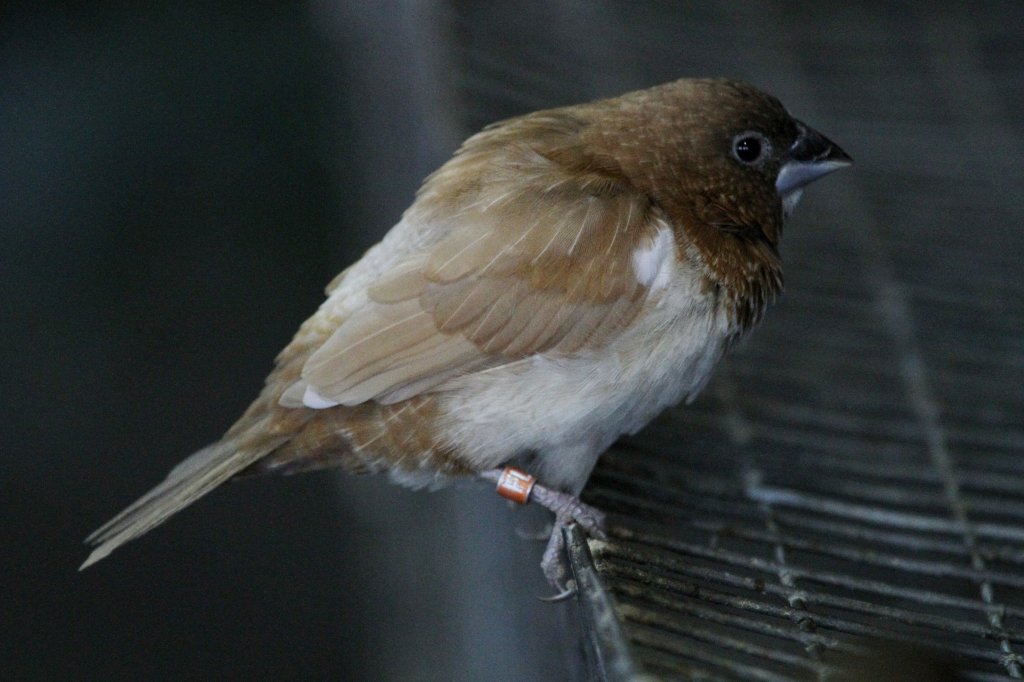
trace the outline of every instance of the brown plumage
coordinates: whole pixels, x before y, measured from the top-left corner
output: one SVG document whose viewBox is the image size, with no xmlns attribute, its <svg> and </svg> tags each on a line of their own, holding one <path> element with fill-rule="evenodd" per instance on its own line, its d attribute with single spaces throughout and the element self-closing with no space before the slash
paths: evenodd
<svg viewBox="0 0 1024 682">
<path fill-rule="evenodd" d="M 88 539 L 98 546 L 86 565 L 146 531 L 234 475 L 341 467 L 354 472 L 386 471 L 408 485 L 437 485 L 452 477 L 479 474 L 513 461 L 526 462 L 543 485 L 578 495 L 598 455 L 620 434 L 638 429 L 668 404 L 696 395 L 726 347 L 756 323 L 783 285 L 778 245 L 784 219 L 808 182 L 850 162 L 840 149 L 790 116 L 777 100 L 747 85 L 723 80 L 682 80 L 609 100 L 539 112 L 495 124 L 467 140 L 454 157 L 426 180 L 415 201 L 388 236 L 328 286 L 328 299 L 281 353 L 261 395 L 222 439 L 173 470 L 166 481 Z M 558 522 L 581 518 L 576 501 L 558 507 Z M 546 555 L 545 572 L 557 582 L 551 557 Z"/>
</svg>

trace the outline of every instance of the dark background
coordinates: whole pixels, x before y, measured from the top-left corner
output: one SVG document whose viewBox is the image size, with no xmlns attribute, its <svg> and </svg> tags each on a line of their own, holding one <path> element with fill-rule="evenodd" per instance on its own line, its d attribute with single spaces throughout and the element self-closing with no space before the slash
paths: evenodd
<svg viewBox="0 0 1024 682">
<path fill-rule="evenodd" d="M 510 513 L 491 492 L 469 488 L 431 494 L 404 491 L 379 480 L 316 475 L 230 484 L 167 525 L 81 575 L 82 537 L 155 483 L 181 458 L 219 436 L 255 395 L 275 353 L 321 300 L 323 285 L 393 225 L 421 180 L 478 126 L 506 115 L 613 94 L 685 76 L 720 75 L 746 79 L 777 94 L 796 114 L 841 143 L 859 161 L 856 170 L 809 191 L 786 237 L 811 277 L 817 245 L 807 237 L 818 220 L 856 231 L 865 218 L 829 208 L 842 183 L 889 202 L 867 217 L 902 251 L 896 272 L 918 252 L 930 255 L 971 241 L 998 242 L 998 262 L 1021 262 L 1020 111 L 1024 110 L 1024 11 L 1018 2 L 958 3 L 804 3 L 450 2 L 308 3 L 88 3 L 7 5 L 0 13 L 0 544 L 0 670 L 8 679 L 252 679 L 563 679 L 572 674 L 574 639 L 570 608 L 535 601 L 546 589 L 537 566 L 542 546 L 514 536 L 524 512 Z M 924 227 L 963 208 L 963 238 L 953 243 L 930 240 Z M 1020 280 L 1004 282 L 992 310 L 1021 311 Z M 923 182 L 940 187 L 948 205 L 909 206 Z M 947 320 L 928 332 L 956 339 L 958 320 Z M 951 168 L 973 177 L 969 187 L 943 180 Z M 1000 351 L 1020 358 L 1021 344 L 1002 343 Z M 838 253 L 828 269 L 855 267 Z M 965 51 L 960 36 L 986 36 Z"/>
</svg>

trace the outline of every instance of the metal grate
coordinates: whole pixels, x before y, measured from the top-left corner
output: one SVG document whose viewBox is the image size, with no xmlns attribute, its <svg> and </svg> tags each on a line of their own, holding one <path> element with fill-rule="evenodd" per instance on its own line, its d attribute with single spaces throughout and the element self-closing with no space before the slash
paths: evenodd
<svg viewBox="0 0 1024 682">
<path fill-rule="evenodd" d="M 581 591 L 583 611 L 592 627 L 601 620 L 604 588 L 611 592 L 621 628 L 589 629 L 595 674 L 617 680 L 648 671 L 669 679 L 824 680 L 848 657 L 875 650 L 878 640 L 923 644 L 951 654 L 966 679 L 988 680 L 1024 677 L 1024 282 L 1020 265 L 1024 252 L 1024 118 L 1024 3 L 930 3 L 925 7 L 829 2 L 622 3 L 602 0 L 571 9 L 563 3 L 535 3 L 526 8 L 454 2 L 460 78 L 471 126 L 538 106 L 568 102 L 688 75 L 720 73 L 761 84 L 848 149 L 859 162 L 856 168 L 811 189 L 783 243 L 788 293 L 753 339 L 724 366 L 699 402 L 670 412 L 603 458 L 586 492 L 588 501 L 613 512 L 610 540 L 589 543 L 600 579 Z M 583 571 L 590 558 L 578 536 L 572 560 Z M 919 672 L 898 679 L 932 679 Z"/>
<path fill-rule="evenodd" d="M 860 237 L 829 230 L 822 233 L 859 261 L 862 277 L 854 280 L 830 257 L 792 291 L 778 321 L 731 363 L 701 404 L 672 411 L 638 438 L 626 440 L 601 463 L 588 492 L 590 502 L 619 514 L 609 543 L 592 543 L 596 564 L 618 603 L 625 632 L 641 665 L 666 677 L 767 680 L 820 679 L 832 670 L 835 654 L 862 651 L 856 637 L 916 642 L 955 654 L 967 680 L 1021 678 L 1024 637 L 1024 438 L 1019 423 L 1024 410 L 1024 314 L 1000 295 L 971 300 L 966 272 L 982 272 L 1012 289 L 1020 287 L 1015 265 L 979 248 L 951 268 L 946 251 L 897 271 L 878 227 L 867 222 Z M 956 241 L 955 223 L 934 223 L 935 239 Z"/>
<path fill-rule="evenodd" d="M 1015 4 L 1016 20 L 983 10 L 974 16 L 903 17 L 902 42 L 872 45 L 873 57 L 849 60 L 845 70 L 819 71 L 811 47 L 820 36 L 806 36 L 771 10 L 761 17 L 779 35 L 780 51 L 764 57 L 793 71 L 792 89 L 808 102 L 825 102 L 859 143 L 848 143 L 861 166 L 817 191 L 822 200 L 786 237 L 787 297 L 762 330 L 722 370 L 700 402 L 668 413 L 637 437 L 625 440 L 600 463 L 587 492 L 588 501 L 615 514 L 609 542 L 589 543 L 602 581 L 613 596 L 625 638 L 639 668 L 670 679 L 826 680 L 847 657 L 867 653 L 879 640 L 921 644 L 950 655 L 965 680 L 1024 678 L 1024 283 L 1019 262 L 1024 251 L 1024 212 L 1020 209 L 1022 162 L 998 150 L 1024 148 L 1024 122 L 1018 114 L 1024 73 L 1021 6 Z M 840 17 L 850 28 L 831 37 L 830 50 L 864 48 L 887 28 L 854 21 L 851 8 Z"/>
</svg>

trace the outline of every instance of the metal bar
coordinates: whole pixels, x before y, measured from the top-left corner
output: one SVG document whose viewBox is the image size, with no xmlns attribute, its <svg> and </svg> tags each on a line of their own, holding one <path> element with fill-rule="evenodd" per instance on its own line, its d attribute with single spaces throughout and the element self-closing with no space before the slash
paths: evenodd
<svg viewBox="0 0 1024 682">
<path fill-rule="evenodd" d="M 621 618 L 668 633 L 673 633 L 683 638 L 697 640 L 731 650 L 735 652 L 769 661 L 809 670 L 818 670 L 817 664 L 804 658 L 785 653 L 776 648 L 764 647 L 748 641 L 695 625 L 689 624 L 684 628 L 679 626 L 677 622 L 656 612 L 636 607 L 629 604 L 620 604 L 617 612 Z"/>
<path fill-rule="evenodd" d="M 820 591 L 813 591 L 815 600 L 835 607 L 876 617 L 885 617 L 901 623 L 924 626 L 950 632 L 973 635 L 989 639 L 1000 637 L 1003 633 L 993 631 L 991 627 L 947 617 L 918 612 L 869 601 L 838 596 Z M 766 582 L 763 578 L 749 578 L 718 569 L 708 569 L 659 553 L 638 551 L 623 541 L 607 546 L 601 553 L 606 556 L 616 555 L 624 559 L 675 572 L 743 587 L 759 593 L 777 593 L 787 598 L 793 595 L 792 589 Z M 874 592 L 880 596 L 903 596 L 903 590 L 883 584 Z M 754 563 L 766 563 L 759 560 L 745 561 L 743 557 L 737 557 L 738 561 L 726 565 L 752 569 Z M 1024 641 L 1024 631 L 1009 633 L 1014 641 Z M 976 610 L 982 610 L 988 606 L 983 603 L 966 601 Z M 940 594 L 938 599 L 923 603 L 937 606 L 945 603 Z M 692 553 L 692 557 L 709 558 L 707 552 Z M 674 551 L 686 553 L 688 548 L 675 546 Z M 644 542 L 650 543 L 650 538 L 645 537 Z M 838 585 L 833 581 L 826 581 L 831 585 Z"/>
<path fill-rule="evenodd" d="M 726 675 L 711 671 L 706 664 L 696 661 L 689 661 L 673 654 L 668 654 L 652 648 L 644 647 L 637 647 L 640 651 L 638 657 L 645 670 L 657 675 L 657 680 L 681 680 L 687 682 L 735 682 L 735 675 Z"/>
<path fill-rule="evenodd" d="M 959 543 L 930 536 L 915 535 L 909 532 L 890 531 L 871 526 L 806 516 L 799 514 L 779 511 L 778 516 L 787 526 L 806 529 L 827 534 L 833 534 L 838 537 L 870 542 L 883 543 L 913 551 L 927 551 L 969 556 L 970 550 Z M 980 542 L 975 549 L 990 559 L 1011 563 L 1024 564 L 1024 548 L 1007 545 L 987 545 Z"/>
<path fill-rule="evenodd" d="M 569 562 L 574 576 L 576 592 L 585 635 L 590 644 L 588 652 L 593 654 L 592 677 L 609 682 L 626 682 L 639 679 L 640 674 L 621 630 L 612 599 L 605 589 L 597 574 L 585 534 L 574 524 L 563 530 Z"/>
<path fill-rule="evenodd" d="M 739 527 L 729 527 L 728 532 L 730 536 L 766 542 L 780 542 L 788 547 L 865 564 L 924 575 L 959 578 L 976 581 L 984 580 L 994 583 L 1024 589 L 1024 575 L 990 570 L 981 570 L 968 566 L 930 560 L 915 560 L 899 554 L 878 552 L 868 549 L 843 546 L 839 544 L 805 539 L 798 536 L 780 533 L 775 535 L 754 529 Z M 710 525 L 694 522 L 693 526 L 711 529 Z M 719 524 L 715 524 L 718 529 L 723 527 Z"/>
<path fill-rule="evenodd" d="M 790 621 L 799 630 L 809 632 L 817 628 L 814 616 L 809 607 L 810 600 L 805 592 L 797 591 L 796 576 L 788 567 L 786 547 L 779 541 L 779 531 L 770 506 L 762 504 L 758 508 L 761 514 L 762 522 L 767 530 L 768 540 L 772 542 L 777 567 L 776 576 L 780 583 L 795 591 L 787 600 L 787 605 L 791 608 Z M 738 446 L 744 445 L 750 441 L 750 425 L 738 404 L 735 385 L 728 373 L 723 372 L 723 376 L 718 385 L 718 394 L 726 408 L 725 420 L 729 434 L 733 443 Z M 805 654 L 813 661 L 819 661 L 823 647 L 819 642 L 809 641 L 804 648 Z M 822 676 L 822 671 L 816 667 L 818 678 Z"/>
<path fill-rule="evenodd" d="M 758 665 L 744 663 L 732 657 L 715 653 L 714 648 L 690 643 L 639 624 L 631 628 L 631 640 L 641 645 L 710 664 L 728 671 L 738 679 L 747 680 L 757 680 L 761 682 L 791 682 L 796 678 L 774 672 Z"/>
<path fill-rule="evenodd" d="M 795 490 L 774 487 L 753 485 L 748 489 L 748 493 L 752 498 L 762 500 L 789 507 L 821 511 L 837 516 L 868 521 L 882 525 L 893 526 L 901 528 L 954 534 L 962 532 L 962 522 L 929 515 L 892 511 L 866 505 L 858 505 L 834 500 L 821 496 L 811 495 Z M 1024 543 L 1024 527 L 990 523 L 980 523 L 972 525 L 975 535 Z"/>
<path fill-rule="evenodd" d="M 936 43 L 944 45 L 942 51 L 930 50 L 937 71 L 947 77 L 951 72 L 958 77 L 952 78 L 952 87 L 946 91 L 958 95 L 956 112 L 971 112 L 970 120 L 964 120 L 968 125 L 981 126 L 981 121 L 976 120 L 978 114 L 989 114 L 990 124 L 993 112 L 984 110 L 985 102 L 974 101 L 974 97 L 981 95 L 993 102 L 998 102 L 998 88 L 985 88 L 986 72 L 978 63 L 977 39 L 970 26 L 951 26 L 948 20 L 939 17 L 934 22 L 929 18 L 928 29 L 938 34 Z M 934 424 L 936 432 L 929 440 L 929 449 L 933 451 L 938 466 L 948 473 L 949 481 L 947 488 L 951 497 L 950 504 L 957 519 L 963 521 L 965 542 L 973 548 L 976 543 L 973 526 L 967 522 L 967 507 L 962 499 L 952 456 L 947 450 L 947 444 L 939 422 L 939 408 L 923 373 L 925 364 L 921 361 L 921 377 L 911 375 L 910 379 L 920 379 L 913 386 L 921 389 L 911 393 L 916 407 L 919 400 L 923 418 Z M 1015 144 L 1020 143 L 1009 124 L 1000 120 L 996 126 L 985 125 L 984 137 L 1001 133 L 1007 143 Z M 981 580 L 978 585 L 983 600 L 990 604 L 997 604 L 991 581 Z M 1015 661 L 1007 661 L 1006 670 L 1012 678 L 1024 678 L 1024 669 Z M 988 620 L 994 629 L 1003 629 L 1003 612 L 988 612 Z M 979 569 L 985 569 L 985 559 L 975 551 L 972 556 L 972 565 Z M 1007 655 L 1015 654 L 1008 638 L 1000 639 L 1000 649 Z"/>
<path fill-rule="evenodd" d="M 781 566 L 776 562 L 716 548 L 710 548 L 648 532 L 639 532 L 616 525 L 613 530 L 616 539 L 635 541 L 640 539 L 648 546 L 659 547 L 735 566 L 767 573 L 775 573 L 780 570 L 787 570 L 795 577 L 805 578 L 816 583 L 832 585 L 847 589 L 912 600 L 923 605 L 941 606 L 976 611 L 986 614 L 995 612 L 1024 618 L 1024 608 L 1002 605 L 996 606 L 985 601 L 954 596 L 932 590 L 905 587 L 877 580 L 865 579 L 833 572 L 792 566 Z"/>
<path fill-rule="evenodd" d="M 688 602 L 677 599 L 670 599 L 658 593 L 643 589 L 642 584 L 617 581 L 613 587 L 616 597 L 624 596 L 633 600 L 645 602 L 675 612 L 683 613 L 703 620 L 753 632 L 762 635 L 785 639 L 804 645 L 816 644 L 826 648 L 854 653 L 863 653 L 865 649 L 816 632 L 778 626 L 769 622 L 731 615 L 723 611 L 702 606 L 699 602 Z M 770 616 L 783 619 L 791 619 L 795 610 L 789 607 L 774 606 Z M 750 603 L 726 600 L 715 603 L 726 604 L 739 608 L 748 608 Z M 693 586 L 687 592 L 695 597 L 699 596 L 702 601 L 708 596 Z"/>
<path fill-rule="evenodd" d="M 836 632 L 883 641 L 890 640 L 900 642 L 924 644 L 978 660 L 999 664 L 1003 659 L 1002 654 L 989 648 L 980 648 L 959 640 L 951 640 L 949 631 L 937 630 L 929 637 L 917 632 L 916 636 L 822 613 L 818 618 L 818 624 Z M 789 617 L 791 609 L 748 597 L 717 590 L 705 583 L 701 574 L 702 583 L 690 582 L 660 576 L 653 584 L 661 592 L 683 596 L 764 617 L 783 619 Z M 613 559 L 607 563 L 602 558 L 599 564 L 603 574 L 613 579 L 614 593 L 641 600 L 651 601 L 667 609 L 686 609 L 681 600 L 665 595 L 652 596 L 650 576 L 640 568 Z M 847 645 L 859 653 L 860 649 L 834 639 L 819 636 L 822 644 L 830 649 L 844 650 Z M 759 628 L 763 623 L 752 618 L 737 619 L 737 627 L 743 627 L 761 632 Z M 734 583 L 723 580 L 724 584 L 739 587 Z M 779 631 L 775 636 L 784 637 Z"/>
<path fill-rule="evenodd" d="M 914 160 L 914 177 L 908 177 L 906 155 L 958 130 L 930 113 L 948 92 L 976 150 L 995 150 L 985 128 L 996 117 L 1002 147 L 1016 150 L 1021 131 L 996 106 L 1019 96 L 1017 76 L 1012 90 L 993 90 L 980 62 L 983 36 L 988 67 L 1006 61 L 999 45 L 1020 34 L 991 11 L 981 9 L 978 21 L 962 32 L 947 13 L 923 35 L 906 24 L 909 48 L 880 41 L 869 62 L 849 60 L 838 74 L 825 76 L 831 113 L 889 107 L 889 95 L 877 89 L 850 90 L 903 57 L 907 76 L 932 95 L 892 111 L 895 120 L 867 125 L 848 117 L 847 128 L 893 144 L 831 195 L 835 208 L 855 230 L 838 229 L 836 220 L 789 247 L 787 277 L 795 284 L 785 303 L 790 315 L 816 324 L 767 323 L 756 343 L 743 350 L 726 367 L 741 390 L 667 414 L 639 439 L 629 439 L 599 467 L 588 496 L 618 514 L 608 544 L 594 544 L 596 563 L 618 602 L 638 660 L 656 672 L 696 679 L 823 678 L 822 662 L 794 654 L 798 645 L 830 653 L 846 645 L 846 635 L 925 643 L 960 656 L 965 679 L 988 681 L 1021 676 L 1024 611 L 1024 433 L 1021 429 L 1024 316 L 1020 279 L 1012 277 L 1024 240 L 1005 229 L 1006 240 L 983 238 L 962 224 L 975 219 L 986 225 L 1020 224 L 1021 206 L 981 201 L 965 207 L 960 196 L 1012 196 L 1015 164 L 1002 153 L 977 178 L 967 157 L 944 150 Z M 806 31 L 775 6 L 734 16 L 722 4 L 701 20 L 717 29 L 723 43 L 743 41 L 747 77 L 770 81 L 781 73 L 802 114 L 815 118 L 808 65 L 827 64 L 800 42 Z M 891 17 L 877 17 L 870 31 L 864 9 L 850 6 L 834 22 L 830 43 L 860 49 L 863 40 L 903 25 Z M 745 26 L 755 19 L 773 38 L 751 54 Z M 950 71 L 938 65 L 956 59 L 955 82 L 932 87 Z M 722 667 L 733 654 L 742 668 Z"/>
<path fill-rule="evenodd" d="M 933 533 L 937 530 L 930 526 L 905 532 L 885 530 L 886 524 L 866 526 L 855 523 L 810 516 L 781 509 L 775 509 L 776 517 L 790 528 L 806 529 L 829 534 L 833 533 L 850 539 L 882 543 L 918 551 L 935 551 L 970 557 L 971 551 L 960 543 L 931 535 L 915 535 L 913 531 Z M 722 521 L 705 522 L 685 511 L 690 509 L 702 512 L 717 512 L 719 520 L 723 516 L 745 516 L 742 512 L 751 509 L 743 505 L 743 500 L 734 501 L 719 498 L 711 499 L 684 497 L 675 505 L 659 502 L 649 497 L 644 499 L 602 488 L 591 493 L 588 498 L 602 507 L 612 510 L 619 509 L 677 519 L 683 523 L 715 532 L 731 532 L 735 526 Z M 979 543 L 974 550 L 991 560 L 1024 564 L 1024 547 Z M 605 479 L 606 473 L 596 475 L 597 480 Z"/>
</svg>

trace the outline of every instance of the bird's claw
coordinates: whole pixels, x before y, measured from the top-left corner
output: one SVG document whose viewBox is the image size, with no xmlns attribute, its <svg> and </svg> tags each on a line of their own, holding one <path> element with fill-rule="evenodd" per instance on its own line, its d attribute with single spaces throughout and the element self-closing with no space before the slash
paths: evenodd
<svg viewBox="0 0 1024 682">
<path fill-rule="evenodd" d="M 538 600 L 547 603 L 556 603 L 564 601 L 570 598 L 576 593 L 575 584 L 574 580 L 569 580 L 561 591 L 553 595 L 545 597 L 538 597 Z"/>
<path fill-rule="evenodd" d="M 550 585 L 556 589 L 560 595 L 568 590 L 567 584 L 568 570 L 564 552 L 565 544 L 563 529 L 566 525 L 560 518 L 556 520 L 541 560 L 541 568 Z"/>
<path fill-rule="evenodd" d="M 606 540 L 605 523 L 605 514 L 595 508 L 580 502 L 578 498 L 562 493 L 554 493 L 553 497 L 558 503 L 553 510 L 556 516 L 549 540 L 542 558 L 541 568 L 549 583 L 557 590 L 557 594 L 542 601 L 556 602 L 564 600 L 575 593 L 575 586 L 569 577 L 569 571 L 566 558 L 564 529 L 573 524 L 579 524 L 590 536 Z"/>
</svg>

